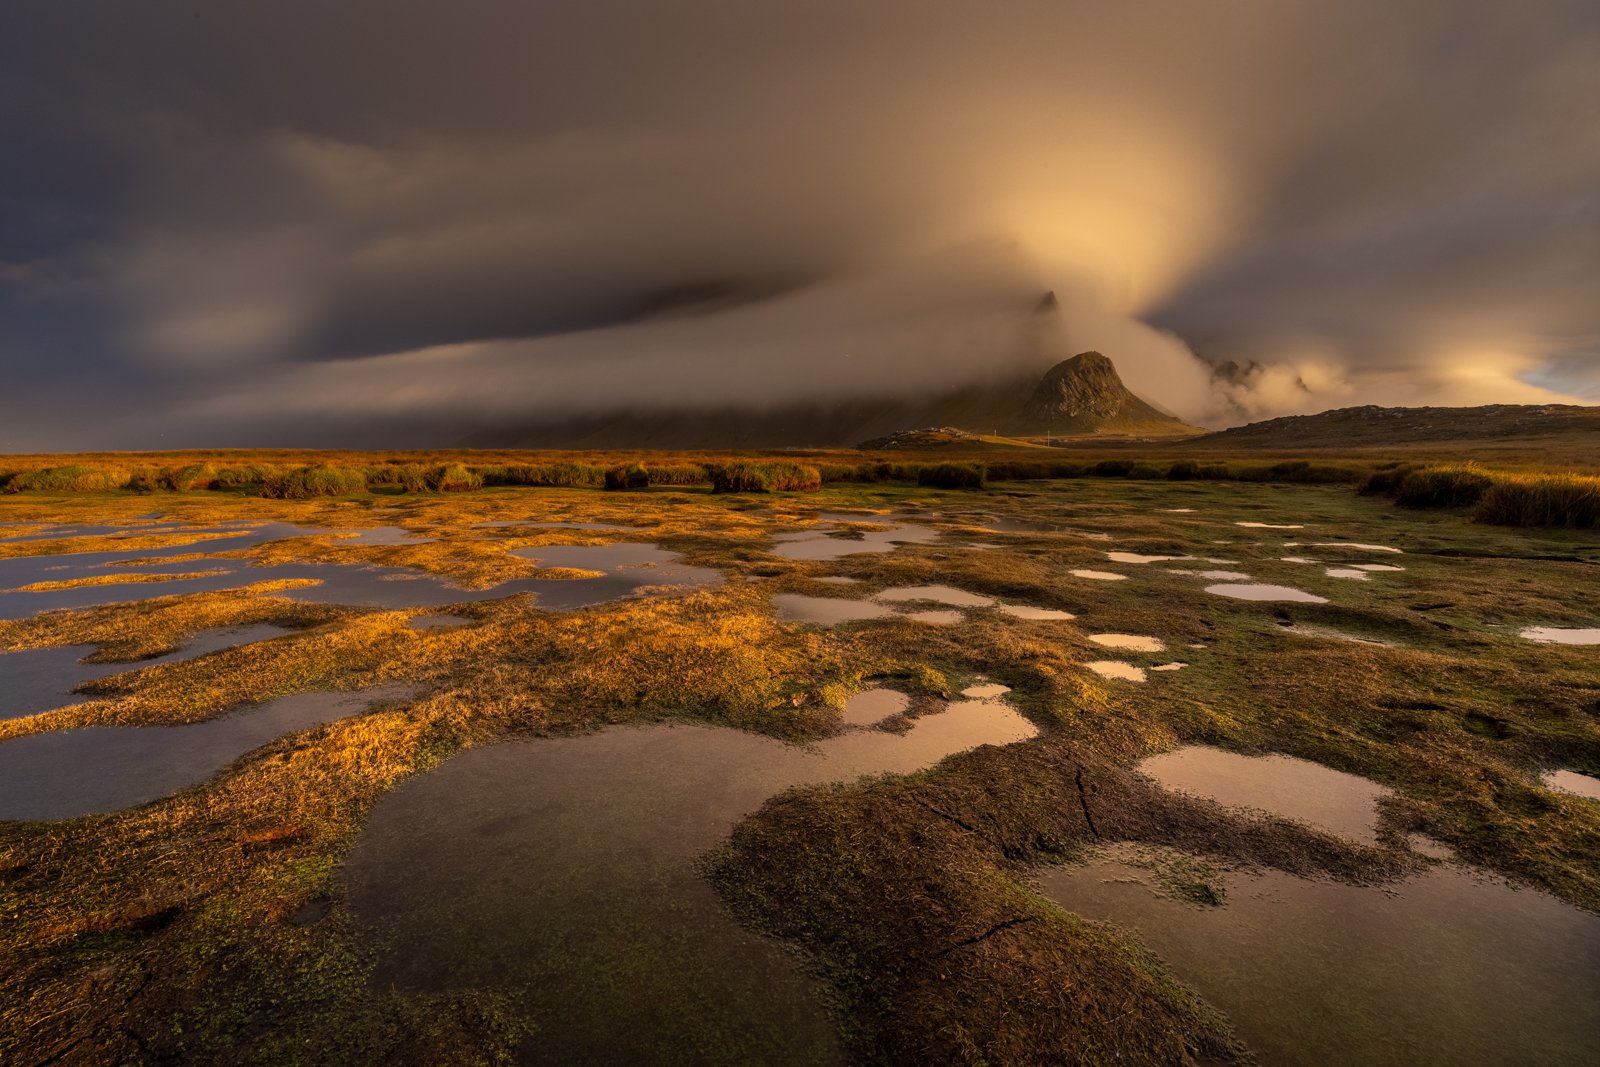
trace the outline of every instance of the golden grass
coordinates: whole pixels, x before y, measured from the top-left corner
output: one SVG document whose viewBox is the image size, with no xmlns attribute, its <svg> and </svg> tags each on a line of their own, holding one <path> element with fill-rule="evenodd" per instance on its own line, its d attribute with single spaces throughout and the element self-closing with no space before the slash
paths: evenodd
<svg viewBox="0 0 1600 1067">
<path fill-rule="evenodd" d="M 64 580 L 42 581 L 19 586 L 7 591 L 12 592 L 32 592 L 53 591 L 110 585 L 137 584 L 199 579 L 229 573 L 223 570 L 212 569 L 200 571 L 177 573 L 159 573 L 137 572 L 111 573 Z"/>
<path fill-rule="evenodd" d="M 1063 815 L 1045 801 L 1068 754 L 1114 783 L 1137 755 L 1184 741 L 1290 752 L 1371 777 L 1396 789 L 1391 828 L 1425 830 L 1476 862 L 1534 881 L 1586 907 L 1600 907 L 1600 817 L 1588 803 L 1540 790 L 1532 772 L 1553 764 L 1600 770 L 1591 650 L 1530 646 L 1513 636 L 1522 623 L 1580 624 L 1589 609 L 1572 598 L 1594 566 L 1545 558 L 1595 556 L 1592 534 L 1470 525 L 1458 513 L 1395 510 L 1345 487 L 1083 479 L 978 496 L 891 484 L 827 488 L 806 498 L 715 497 L 702 489 L 608 494 L 588 488 L 493 489 L 441 496 L 283 501 L 210 493 L 162 497 L 173 521 L 279 520 L 338 531 L 396 524 L 442 540 L 427 545 L 359 546 L 323 536 L 288 540 L 243 553 L 257 562 L 323 561 L 411 566 L 467 584 L 538 572 L 509 546 L 612 541 L 620 535 L 579 530 L 474 529 L 478 521 L 614 522 L 729 576 L 724 586 L 550 614 L 523 597 L 455 607 L 472 627 L 412 631 L 409 612 L 350 610 L 275 597 L 289 582 L 0 621 L 0 650 L 94 643 L 103 661 L 157 656 L 208 628 L 274 621 L 297 631 L 267 642 L 97 680 L 77 705 L 0 724 L 0 739 L 96 723 L 190 723 L 287 693 L 409 680 L 422 688 L 416 699 L 268 744 L 206 784 L 124 813 L 62 823 L 0 825 L 0 1060 L 34 1061 L 69 1046 L 87 1063 L 172 1055 L 202 1060 L 483 1062 L 505 1051 L 518 1037 L 513 1007 L 485 992 L 434 998 L 375 988 L 336 873 L 377 796 L 463 747 L 641 719 L 686 716 L 797 739 L 825 735 L 848 694 L 884 677 L 929 710 L 980 671 L 1015 688 L 1018 704 L 1047 730 L 1044 742 L 968 760 L 912 781 L 834 790 L 793 823 L 752 825 L 747 844 L 768 840 L 791 850 L 767 874 L 799 879 L 814 896 L 788 899 L 844 959 L 877 960 L 883 930 L 928 944 L 900 941 L 882 1016 L 908 1035 L 937 1015 L 992 1055 L 1059 1032 L 1026 1028 L 1063 973 L 1076 976 L 1080 1011 L 1137 1012 L 1148 1048 L 1164 1048 L 1186 1026 L 1227 1050 L 1218 1022 L 1131 947 L 1029 904 L 1004 865 L 919 802 L 978 825 L 999 807 L 1004 841 L 1030 856 Z M 1076 622 L 1028 622 L 977 609 L 950 628 L 895 621 L 826 630 L 777 624 L 769 600 L 782 591 L 851 595 L 932 581 L 1078 614 Z M 768 552 L 774 532 L 809 526 L 817 508 L 853 511 L 869 522 L 913 506 L 954 531 L 998 513 L 1112 536 L 1103 542 L 1072 533 L 971 534 L 999 549 L 936 543 L 821 563 L 785 560 Z M 1330 605 L 1289 608 L 1292 619 L 1383 636 L 1401 647 L 1381 648 L 1286 635 L 1269 606 L 1219 601 L 1189 577 L 1106 563 L 1106 550 L 1238 556 L 1256 577 L 1323 593 Z M 1234 526 L 1245 519 L 1306 524 L 1280 539 L 1373 541 L 1404 546 L 1403 573 L 1353 584 L 1278 560 L 1277 538 Z M 1093 631 L 1156 634 L 1169 652 L 1190 667 L 1141 686 L 1107 682 L 1086 670 Z M 1012 907 L 1034 917 L 944 988 L 920 966 L 939 938 Z M 151 509 L 137 496 L 45 498 L 23 494 L 0 499 L 0 519 L 119 523 Z M 876 929 L 821 906 L 846 891 L 875 908 L 928 891 L 921 874 L 956 893 L 936 911 L 859 911 Z M 1090 585 L 1070 573 L 1087 565 L 1130 571 L 1135 581 Z M 1366 853 L 1327 860 L 1344 872 L 1392 869 Z M 326 900 L 329 918 L 301 926 L 296 909 Z M 814 581 L 830 573 L 862 579 L 846 591 Z"/>
</svg>

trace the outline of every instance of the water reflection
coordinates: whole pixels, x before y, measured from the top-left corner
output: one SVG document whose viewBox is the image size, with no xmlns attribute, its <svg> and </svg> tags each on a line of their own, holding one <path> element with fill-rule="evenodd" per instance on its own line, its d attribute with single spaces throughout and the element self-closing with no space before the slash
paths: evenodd
<svg viewBox="0 0 1600 1067">
<path fill-rule="evenodd" d="M 172 726 L 124 727 L 103 726 L 27 735 L 0 743 L 0 820 L 44 820 L 115 811 L 161 797 L 204 781 L 243 754 L 281 736 L 356 714 L 374 702 L 404 697 L 409 688 L 397 684 L 354 693 L 315 692 L 289 696 L 205 722 Z"/>
<path fill-rule="evenodd" d="M 503 744 L 467 752 L 379 800 L 346 868 L 352 908 L 380 951 L 379 981 L 409 989 L 444 990 L 495 985 L 520 990 L 539 1031 L 519 1051 L 522 1063 L 838 1063 L 844 1057 L 814 990 L 791 955 L 734 924 L 696 870 L 696 859 L 719 842 L 738 819 L 787 786 L 914 770 L 967 747 L 1020 741 L 1035 732 L 1014 710 L 997 702 L 966 701 L 916 721 L 906 735 L 856 729 L 806 748 L 736 731 L 699 726 L 623 727 L 580 737 Z"/>
</svg>

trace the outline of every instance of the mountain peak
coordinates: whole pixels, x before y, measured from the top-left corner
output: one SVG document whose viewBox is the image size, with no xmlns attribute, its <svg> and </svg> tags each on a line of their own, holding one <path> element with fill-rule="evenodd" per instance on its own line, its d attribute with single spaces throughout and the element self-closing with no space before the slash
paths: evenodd
<svg viewBox="0 0 1600 1067">
<path fill-rule="evenodd" d="M 1140 421 L 1165 418 L 1161 414 L 1130 392 L 1122 382 L 1112 361 L 1097 351 L 1086 351 L 1055 365 L 1039 382 L 1022 410 L 1026 418 L 1037 421 L 1062 423 L 1068 428 L 1093 430 L 1106 421 L 1133 419 Z"/>
</svg>

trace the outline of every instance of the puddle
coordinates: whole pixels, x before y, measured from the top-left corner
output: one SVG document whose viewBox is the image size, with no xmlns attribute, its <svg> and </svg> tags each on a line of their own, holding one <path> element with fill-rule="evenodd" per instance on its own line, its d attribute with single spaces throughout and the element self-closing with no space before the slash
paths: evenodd
<svg viewBox="0 0 1600 1067">
<path fill-rule="evenodd" d="M 401 527 L 389 525 L 367 528 L 356 531 L 334 531 L 333 535 L 343 544 L 356 545 L 383 546 L 432 543 L 439 539 L 412 532 Z"/>
<path fill-rule="evenodd" d="M 1248 528 L 1271 529 L 1291 530 L 1304 528 L 1303 524 L 1274 524 L 1262 522 L 1250 521 L 1240 521 L 1233 524 L 1237 526 Z"/>
<path fill-rule="evenodd" d="M 82 645 L 34 649 L 0 654 L 0 719 L 16 718 L 81 702 L 89 698 L 73 693 L 75 688 L 91 680 L 155 665 L 193 659 L 214 652 L 281 636 L 290 631 L 264 623 L 240 627 L 212 629 L 197 633 L 181 648 L 162 656 L 129 663 L 81 663 L 82 659 L 97 651 L 98 645 Z"/>
<path fill-rule="evenodd" d="M 1210 581 L 1229 582 L 1249 582 L 1251 575 L 1241 572 L 1222 570 L 1180 571 L 1175 570 L 1170 573 L 1181 573 L 1193 575 Z"/>
<path fill-rule="evenodd" d="M 993 598 L 975 594 L 947 585 L 926 585 L 910 587 L 892 588 L 876 595 L 875 599 L 888 602 L 929 601 L 960 607 L 992 607 L 996 602 Z"/>
<path fill-rule="evenodd" d="M 736 925 L 695 868 L 699 857 L 722 841 L 737 820 L 789 786 L 917 770 L 966 747 L 1022 741 L 1036 731 L 1002 702 L 966 701 L 917 720 L 905 736 L 877 730 L 851 731 L 804 748 L 740 731 L 702 726 L 619 727 L 580 737 L 506 743 L 467 751 L 379 799 L 345 867 L 351 909 L 379 952 L 378 984 L 431 991 L 490 986 L 526 989 L 524 1007 L 539 1030 L 518 1052 L 523 1063 L 842 1063 L 845 1057 L 813 986 L 794 955 Z"/>
<path fill-rule="evenodd" d="M 121 585 L 104 585 L 44 591 L 0 593 L 0 619 L 28 618 L 44 610 L 87 607 L 166 596 L 229 589 L 268 580 L 307 579 L 318 584 L 285 591 L 282 595 L 302 601 L 398 609 L 431 607 L 501 598 L 521 593 L 534 593 L 539 609 L 574 610 L 635 595 L 650 587 L 705 587 L 723 580 L 718 570 L 682 564 L 678 555 L 644 542 L 593 546 L 560 545 L 512 549 L 511 554 L 538 560 L 543 566 L 606 572 L 600 577 L 565 580 L 533 578 L 512 580 L 484 590 L 468 590 L 414 568 L 317 563 L 298 563 L 255 567 L 248 560 L 222 559 L 155 564 L 141 569 L 145 573 L 191 572 L 202 563 L 212 573 L 194 578 Z M 0 586 L 11 587 L 35 581 L 76 577 L 106 562 L 177 554 L 178 549 L 140 552 L 92 553 L 0 560 Z M 271 524 L 243 536 L 250 545 L 287 536 L 319 535 L 328 532 Z M 204 542 L 206 551 L 247 546 L 229 540 Z"/>
<path fill-rule="evenodd" d="M 963 618 L 962 612 L 954 610 L 928 610 L 905 613 L 902 617 L 915 622 L 936 625 L 952 625 L 960 622 Z"/>
<path fill-rule="evenodd" d="M 1196 557 L 1188 555 L 1143 555 L 1138 553 L 1118 551 L 1109 551 L 1105 554 L 1111 562 L 1130 564 L 1145 564 L 1161 562 L 1191 560 Z"/>
<path fill-rule="evenodd" d="M 1083 579 L 1109 581 L 1124 580 L 1129 576 L 1116 573 L 1094 570 L 1076 569 L 1069 572 L 1074 576 Z"/>
<path fill-rule="evenodd" d="M 289 696 L 205 722 L 173 726 L 123 727 L 102 726 L 22 736 L 0 744 L 0 820 L 60 819 L 114 811 L 150 801 L 204 781 L 246 753 L 281 736 L 354 715 L 376 701 L 403 698 L 410 690 L 404 685 L 393 685 L 352 693 L 316 692 Z"/>
<path fill-rule="evenodd" d="M 911 704 L 910 698 L 905 694 L 895 690 L 875 687 L 856 694 L 847 701 L 842 711 L 844 725 L 853 726 L 872 726 L 887 718 L 904 712 Z"/>
<path fill-rule="evenodd" d="M 1165 646 L 1160 640 L 1149 636 L 1117 633 L 1088 634 L 1089 640 L 1104 647 L 1122 650 L 1145 652 L 1161 652 Z"/>
<path fill-rule="evenodd" d="M 961 695 L 968 698 L 978 700 L 993 700 L 1011 691 L 1010 687 L 998 683 L 980 682 L 967 687 L 961 691 Z"/>
<path fill-rule="evenodd" d="M 1143 668 L 1117 661 L 1092 661 L 1085 664 L 1087 668 L 1105 678 L 1138 682 L 1146 682 L 1146 673 Z"/>
<path fill-rule="evenodd" d="M 1308 543 L 1286 542 L 1283 547 L 1289 548 L 1300 547 L 1331 548 L 1347 548 L 1375 552 L 1402 554 L 1403 550 L 1389 546 L 1360 543 L 1341 542 Z"/>
<path fill-rule="evenodd" d="M 642 528 L 595 522 L 568 521 L 519 520 L 499 520 L 473 523 L 472 528 L 508 528 L 567 529 L 609 532 L 625 532 Z"/>
<path fill-rule="evenodd" d="M 1218 584 L 1205 587 L 1206 592 L 1235 599 L 1272 602 L 1326 603 L 1327 599 L 1293 588 L 1268 584 Z"/>
<path fill-rule="evenodd" d="M 1169 509 L 1160 509 L 1165 513 L 1184 514 L 1193 513 L 1197 510 L 1193 508 L 1171 508 Z"/>
<path fill-rule="evenodd" d="M 1282 627 L 1284 632 L 1306 637 L 1324 638 L 1380 647 L 1396 648 L 1400 646 L 1393 642 L 1353 634 L 1330 627 L 1313 624 L 1296 623 Z"/>
<path fill-rule="evenodd" d="M 1296 564 L 1315 564 L 1321 561 L 1310 558 L 1295 556 L 1281 557 L 1281 561 Z"/>
<path fill-rule="evenodd" d="M 1355 564 L 1352 569 L 1369 572 L 1396 572 L 1405 571 L 1404 567 L 1386 564 Z"/>
<path fill-rule="evenodd" d="M 1324 572 L 1326 576 L 1333 578 L 1368 581 L 1368 573 L 1364 570 L 1355 568 L 1329 567 Z"/>
<path fill-rule="evenodd" d="M 806 596 L 801 594 L 780 594 L 772 598 L 779 621 L 808 623 L 830 626 L 847 622 L 887 618 L 895 614 L 891 609 L 872 602 L 839 598 Z"/>
<path fill-rule="evenodd" d="M 1376 803 L 1390 792 L 1373 782 L 1308 761 L 1279 754 L 1251 757 L 1203 746 L 1189 746 L 1143 760 L 1137 768 L 1167 789 L 1206 797 L 1229 807 L 1253 809 L 1302 822 L 1329 833 L 1369 844 L 1375 844 Z"/>
<path fill-rule="evenodd" d="M 1521 637 L 1534 642 L 1578 645 L 1591 645 L 1600 644 L 1600 628 L 1569 628 L 1542 626 L 1524 628 L 1520 633 Z"/>
<path fill-rule="evenodd" d="M 999 604 L 998 610 L 1013 617 L 1028 620 L 1070 620 L 1077 617 L 1073 614 L 1062 610 L 1045 608 L 1026 605 L 1006 604 Z"/>
<path fill-rule="evenodd" d="M 1544 773 L 1541 777 L 1541 783 L 1547 788 L 1600 801 L 1600 778 L 1569 770 L 1552 770 Z"/>
<path fill-rule="evenodd" d="M 1188 665 L 1184 662 L 1179 661 L 1175 661 L 1150 667 L 1148 670 L 1158 672 L 1171 672 L 1183 669 Z"/>
<path fill-rule="evenodd" d="M 1069 532 L 1065 525 L 1030 520 L 1014 519 L 986 519 L 979 525 L 980 529 L 1000 533 L 1048 533 Z"/>
<path fill-rule="evenodd" d="M 425 614 L 412 617 L 407 624 L 412 630 L 426 630 L 456 628 L 473 625 L 475 620 L 454 615 L 442 614 Z"/>
<path fill-rule="evenodd" d="M 1226 900 L 1221 907 L 1200 907 L 1164 893 L 1137 849 L 1101 849 L 1089 865 L 1045 871 L 1038 880 L 1044 895 L 1075 914 L 1128 927 L 1184 981 L 1226 1014 L 1263 1064 L 1317 1067 L 1327 1064 L 1404 1067 L 1420 1064 L 1591 1064 L 1600 1037 L 1600 919 L 1543 894 L 1442 864 L 1397 884 L 1371 889 L 1274 873 L 1229 873 L 1218 880 Z"/>
<path fill-rule="evenodd" d="M 804 561 L 828 561 L 859 553 L 878 553 L 891 551 L 900 545 L 927 543 L 937 539 L 941 531 L 916 524 L 896 524 L 880 530 L 857 530 L 861 536 L 846 538 L 829 536 L 826 532 L 810 532 L 783 535 L 775 539 L 772 554 L 791 560 Z M 853 516 L 857 521 L 870 517 Z"/>
</svg>

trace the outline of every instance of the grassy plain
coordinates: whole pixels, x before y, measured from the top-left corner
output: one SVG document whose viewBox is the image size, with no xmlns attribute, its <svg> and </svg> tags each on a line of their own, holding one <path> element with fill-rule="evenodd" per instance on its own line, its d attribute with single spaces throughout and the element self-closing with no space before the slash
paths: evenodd
<svg viewBox="0 0 1600 1067">
<path fill-rule="evenodd" d="M 898 483 L 827 484 L 814 493 L 716 494 L 695 485 L 633 491 L 518 487 L 283 500 L 218 491 L 0 496 L 0 522 L 123 525 L 150 513 L 192 524 L 278 520 L 331 531 L 227 554 L 265 563 L 306 560 L 415 567 L 472 589 L 539 572 L 510 547 L 649 540 L 726 576 L 716 587 L 554 614 L 525 596 L 449 607 L 471 626 L 412 630 L 415 613 L 301 604 L 272 583 L 0 622 L 0 651 L 91 643 L 129 671 L 89 683 L 70 706 L 0 722 L 0 739 L 88 725 L 189 723 L 289 693 L 412 681 L 417 697 L 269 743 L 209 782 L 126 812 L 55 823 L 0 823 L 0 1062 L 482 1063 L 509 1060 L 526 1030 L 506 990 L 420 995 L 370 983 L 371 955 L 344 902 L 338 869 L 378 796 L 463 749 L 516 736 L 553 736 L 629 721 L 687 717 L 803 742 L 836 731 L 844 698 L 872 684 L 891 684 L 931 711 L 979 673 L 1005 683 L 1042 732 L 1036 741 L 964 754 L 918 775 L 791 792 L 744 821 L 707 869 L 742 919 L 795 944 L 838 993 L 849 1047 L 862 1062 L 1057 1063 L 1229 1061 L 1248 1058 L 1221 1019 L 1122 933 L 1065 914 L 1027 888 L 1027 870 L 1103 840 L 1173 844 L 1201 857 L 1374 883 L 1431 862 L 1406 848 L 1405 834 L 1423 831 L 1472 861 L 1600 911 L 1600 805 L 1541 788 L 1537 773 L 1551 766 L 1600 773 L 1600 677 L 1593 648 L 1530 644 L 1516 635 L 1526 625 L 1595 625 L 1596 531 L 1475 525 L 1461 509 L 1412 510 L 1340 485 L 1084 478 L 991 483 L 985 491 L 949 491 Z M 1302 756 L 1391 786 L 1380 848 L 1355 846 L 1301 827 L 1164 794 L 1128 768 L 1148 753 L 1192 742 Z M 950 627 L 894 619 L 819 630 L 775 621 L 773 595 L 851 596 L 931 582 L 1076 614 L 1076 621 L 1026 621 L 978 608 Z M 811 527 L 819 510 L 856 512 L 866 524 L 909 513 L 948 531 L 942 540 L 822 563 L 773 556 L 773 534 Z M 1326 605 L 1226 601 L 1168 564 L 1110 565 L 1107 550 L 1227 558 L 1256 578 L 1321 594 Z M 1107 681 L 1082 666 L 1106 653 L 1086 637 L 1097 631 L 1157 635 L 1168 652 L 1119 658 L 1188 665 L 1142 684 Z M 292 630 L 275 640 L 139 670 L 202 629 L 268 620 Z M 1334 564 L 1374 559 L 1407 568 L 1350 582 L 1280 558 L 1300 553 Z M 334 533 L 397 525 L 437 541 L 368 546 Z M 166 547 L 161 534 L 80 538 L 71 549 Z M 475 522 L 609 522 L 637 532 L 474 526 Z M 1284 547 L 1288 541 L 1383 543 L 1404 555 Z M 327 454 L 205 458 L 207 462 L 325 464 Z M 407 463 L 527 463 L 528 456 L 428 455 Z M 979 532 L 993 517 L 1033 521 L 1065 532 Z M 1370 645 L 1292 632 L 1309 624 L 1386 642 Z M 0 543 L 0 555 L 64 550 L 61 541 Z M 1071 570 L 1110 567 L 1129 581 L 1087 582 Z M 1239 527 L 1245 521 L 1303 525 L 1298 531 Z M 649 457 L 658 464 L 706 462 L 707 456 Z M 605 467 L 639 457 L 583 457 Z"/>
</svg>

